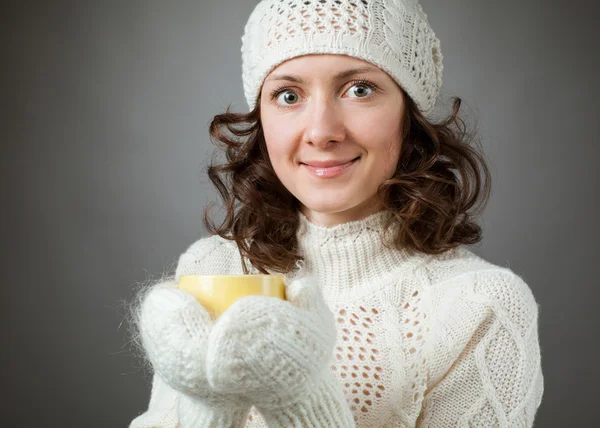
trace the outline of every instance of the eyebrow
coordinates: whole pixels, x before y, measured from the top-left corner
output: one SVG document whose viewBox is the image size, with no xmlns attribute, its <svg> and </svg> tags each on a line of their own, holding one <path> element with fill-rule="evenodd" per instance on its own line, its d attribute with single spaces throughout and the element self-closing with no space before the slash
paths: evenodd
<svg viewBox="0 0 600 428">
<path fill-rule="evenodd" d="M 354 68 L 343 71 L 336 74 L 331 78 L 331 81 L 336 81 L 344 79 L 357 74 L 377 71 L 377 69 L 372 67 L 363 67 L 359 68 Z M 283 74 L 275 74 L 266 79 L 268 81 L 279 81 L 283 80 L 301 84 L 305 83 L 303 79 L 299 75 Z"/>
</svg>

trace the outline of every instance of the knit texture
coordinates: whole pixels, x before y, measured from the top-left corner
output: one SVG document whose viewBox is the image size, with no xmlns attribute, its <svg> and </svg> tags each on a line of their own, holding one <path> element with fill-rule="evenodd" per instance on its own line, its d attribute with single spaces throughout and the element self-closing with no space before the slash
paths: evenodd
<svg viewBox="0 0 600 428">
<path fill-rule="evenodd" d="M 437 256 L 386 248 L 383 244 L 382 227 L 388 213 L 380 212 L 364 219 L 327 228 L 312 224 L 300 213 L 299 245 L 305 259 L 303 270 L 318 281 L 325 301 L 335 317 L 337 338 L 328 367 L 342 390 L 357 427 L 444 427 L 448 426 L 491 427 L 532 426 L 544 389 L 538 334 L 538 306 L 530 289 L 522 278 L 507 268 L 493 265 L 461 246 Z M 234 243 L 215 236 L 197 240 L 179 259 L 176 278 L 184 274 L 239 274 L 243 272 L 239 253 Z M 136 428 L 172 428 L 179 394 L 155 378 L 148 412 L 136 419 Z M 265 417 L 254 406 L 248 417 L 247 427 L 266 427 Z M 285 410 L 266 418 L 276 426 L 295 426 Z M 314 403 L 302 412 L 317 411 L 316 419 L 325 413 Z M 302 426 L 336 426 L 335 420 L 327 425 L 309 423 Z"/>
<path fill-rule="evenodd" d="M 266 425 L 270 428 L 285 428 L 294 427 L 298 428 L 313 427 L 327 428 L 331 427 L 342 428 L 351 428 L 355 426 L 353 415 L 347 404 L 343 391 L 333 373 L 323 373 L 321 379 L 312 386 L 308 394 L 304 394 L 301 399 L 285 407 L 278 407 L 270 406 L 266 407 L 257 406 L 264 423 L 257 420 L 256 426 L 262 426 Z"/>
<path fill-rule="evenodd" d="M 143 299 L 139 315 L 140 335 L 147 355 L 155 372 L 171 387 L 181 393 L 177 405 L 180 427 L 185 428 L 208 426 L 235 428 L 242 427 L 251 405 L 243 397 L 233 394 L 224 394 L 212 388 L 206 361 L 209 348 L 210 334 L 214 329 L 213 322 L 208 312 L 189 294 L 176 288 L 175 281 L 164 281 L 154 286 Z"/>
<path fill-rule="evenodd" d="M 285 407 L 308 393 L 309 380 L 318 378 L 327 365 L 332 352 L 336 336 L 335 325 L 331 313 L 319 294 L 319 290 L 308 277 L 286 286 L 286 297 L 289 301 L 269 297 L 253 296 L 238 300 L 218 319 L 210 337 L 207 367 L 210 383 L 216 391 L 224 393 L 240 393 L 253 400 L 253 404 L 278 408 Z"/>
<path fill-rule="evenodd" d="M 333 315 L 322 298 L 319 285 L 312 277 L 304 275 L 291 281 L 286 281 L 286 301 L 269 297 L 251 296 L 234 303 L 216 322 L 209 340 L 207 370 L 211 386 L 217 391 L 226 394 L 241 394 L 256 407 L 268 422 L 269 427 L 325 427 L 350 428 L 354 427 L 353 415 L 347 405 L 341 386 L 328 366 L 336 338 L 336 327 Z"/>
<path fill-rule="evenodd" d="M 418 0 L 263 0 L 255 8 L 247 21 L 242 39 L 242 77 L 245 96 L 251 110 L 256 106 L 264 78 L 279 64 L 294 57 L 309 54 L 344 54 L 364 60 L 374 64 L 389 74 L 410 96 L 426 117 L 433 110 L 442 85 L 443 61 L 439 40 L 435 35 Z"/>
</svg>

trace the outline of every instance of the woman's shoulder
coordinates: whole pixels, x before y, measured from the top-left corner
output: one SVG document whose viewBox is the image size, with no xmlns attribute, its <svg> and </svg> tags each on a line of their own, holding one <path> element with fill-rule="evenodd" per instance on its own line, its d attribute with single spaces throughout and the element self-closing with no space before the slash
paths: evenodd
<svg viewBox="0 0 600 428">
<path fill-rule="evenodd" d="M 194 242 L 180 255 L 175 274 L 177 281 L 181 275 L 217 275 L 230 274 L 232 275 L 243 274 L 243 270 L 241 258 L 238 248 L 234 241 L 227 240 L 218 235 L 211 235 L 199 239 Z"/>
<path fill-rule="evenodd" d="M 463 246 L 459 246 L 440 254 L 434 255 L 430 255 L 424 259 L 426 261 L 421 265 L 430 285 L 434 285 L 451 280 L 454 278 L 465 275 L 470 275 L 489 271 L 493 271 L 504 268 L 489 261 L 471 251 Z"/>
<path fill-rule="evenodd" d="M 437 302 L 449 301 L 454 299 L 474 301 L 514 314 L 518 318 L 518 312 L 537 312 L 537 304 L 531 289 L 523 277 L 508 267 L 493 263 L 463 247 L 458 247 L 441 255 L 430 258 L 423 266 L 432 293 L 438 296 Z M 441 295 L 445 295 L 445 299 L 440 299 Z"/>
<path fill-rule="evenodd" d="M 530 344 L 537 341 L 539 307 L 530 287 L 521 276 L 508 267 L 493 263 L 464 248 L 459 248 L 440 257 L 432 257 L 425 267 L 428 278 L 419 312 L 425 312 L 428 316 L 422 320 L 431 332 L 427 349 L 431 354 L 426 361 L 435 360 L 439 362 L 431 366 L 429 375 L 433 386 L 447 375 L 453 366 L 458 367 L 457 360 L 462 360 L 461 366 L 475 367 L 474 359 L 478 359 L 482 356 L 495 358 L 494 354 L 487 354 L 492 347 L 497 354 L 512 358 L 522 349 L 533 352 L 534 346 Z M 477 361 L 478 367 L 490 361 Z M 454 369 L 454 377 L 460 374 L 459 369 Z M 524 344 L 524 338 L 530 341 L 528 346 Z M 505 346 L 500 351 L 498 346 Z"/>
</svg>

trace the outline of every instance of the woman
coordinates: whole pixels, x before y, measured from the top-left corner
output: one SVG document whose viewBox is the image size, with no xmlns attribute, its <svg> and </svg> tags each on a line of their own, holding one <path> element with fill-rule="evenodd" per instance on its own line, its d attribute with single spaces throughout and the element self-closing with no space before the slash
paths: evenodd
<svg viewBox="0 0 600 428">
<path fill-rule="evenodd" d="M 226 204 L 227 216 L 218 228 L 204 215 L 211 235 L 192 244 L 179 260 L 175 275 L 149 288 L 140 299 L 138 322 L 141 344 L 155 372 L 149 410 L 131 422 L 131 427 L 365 427 L 532 426 L 543 392 L 536 302 L 527 284 L 511 270 L 486 261 L 460 246 L 481 241 L 481 230 L 471 219 L 474 207 L 489 196 L 489 173 L 481 156 L 470 145 L 459 114 L 460 100 L 456 99 L 450 118 L 436 124 L 432 118 L 442 81 L 442 56 L 439 44 L 417 0 L 382 0 L 294 1 L 264 0 L 252 11 L 242 39 L 243 82 L 250 113 L 216 115 L 211 125 L 211 135 L 227 152 L 227 163 L 209 167 L 209 175 Z M 197 301 L 174 286 L 182 274 L 239 274 L 243 273 L 285 273 L 287 301 L 258 297 L 240 299 L 214 323 Z"/>
</svg>

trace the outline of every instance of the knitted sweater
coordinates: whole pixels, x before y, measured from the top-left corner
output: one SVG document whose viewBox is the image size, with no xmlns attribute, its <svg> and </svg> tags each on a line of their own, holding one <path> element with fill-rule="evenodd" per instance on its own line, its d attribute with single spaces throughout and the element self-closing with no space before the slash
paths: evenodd
<svg viewBox="0 0 600 428">
<path fill-rule="evenodd" d="M 325 299 L 337 321 L 338 336 L 330 366 L 342 386 L 357 427 L 531 427 L 541 401 L 544 388 L 538 332 L 538 306 L 530 289 L 523 279 L 509 269 L 488 262 L 461 246 L 437 256 L 384 247 L 381 233 L 387 212 L 379 212 L 364 219 L 326 228 L 310 223 L 301 213 L 298 237 L 306 268 L 319 281 Z M 175 278 L 185 274 L 243 274 L 240 256 L 234 243 L 213 235 L 196 241 L 180 256 Z M 149 409 L 133 421 L 129 428 L 176 428 L 178 421 L 176 407 L 179 394 L 154 375 Z M 267 426 L 253 407 L 248 419 L 248 428 Z"/>
</svg>

